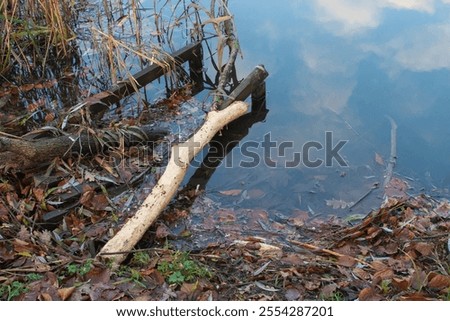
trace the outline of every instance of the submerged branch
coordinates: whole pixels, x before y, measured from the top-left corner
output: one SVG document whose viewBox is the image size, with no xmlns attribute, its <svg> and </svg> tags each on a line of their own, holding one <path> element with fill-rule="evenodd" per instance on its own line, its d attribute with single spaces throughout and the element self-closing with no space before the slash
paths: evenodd
<svg viewBox="0 0 450 321">
<path fill-rule="evenodd" d="M 227 96 L 225 89 L 226 85 L 230 81 L 233 71 L 235 68 L 235 62 L 238 54 L 240 50 L 238 39 L 236 37 L 236 33 L 235 28 L 230 14 L 230 19 L 226 19 L 221 23 L 223 23 L 224 35 L 219 34 L 218 54 L 219 58 L 222 56 L 223 44 L 227 45 L 229 49 L 229 57 L 227 63 L 223 67 L 220 65 L 221 59 L 218 60 L 220 70 L 219 75 L 219 79 L 214 97 L 214 102 L 216 106 L 219 106 Z M 229 14 L 226 5 L 226 1 L 223 1 L 222 4 L 223 9 Z"/>
</svg>

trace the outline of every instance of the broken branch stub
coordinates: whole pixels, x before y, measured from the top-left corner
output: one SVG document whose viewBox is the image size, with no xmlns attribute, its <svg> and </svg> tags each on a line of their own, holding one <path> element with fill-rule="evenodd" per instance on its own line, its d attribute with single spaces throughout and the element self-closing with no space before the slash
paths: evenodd
<svg viewBox="0 0 450 321">
<path fill-rule="evenodd" d="M 233 103 L 225 109 L 220 111 L 211 111 L 207 115 L 204 123 L 194 135 L 185 142 L 171 147 L 171 155 L 165 171 L 151 192 L 137 211 L 134 216 L 129 219 L 113 238 L 108 241 L 96 257 L 105 257 L 112 261 L 114 267 L 116 267 L 121 263 L 168 204 L 175 194 L 185 175 L 191 161 L 215 135 L 218 132 L 225 126 L 231 122 L 244 115 L 248 110 L 248 104 L 241 101 Z"/>
</svg>

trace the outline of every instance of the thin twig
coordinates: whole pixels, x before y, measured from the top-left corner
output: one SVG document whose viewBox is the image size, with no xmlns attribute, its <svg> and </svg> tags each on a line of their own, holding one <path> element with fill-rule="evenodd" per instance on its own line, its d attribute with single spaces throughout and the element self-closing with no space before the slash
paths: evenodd
<svg viewBox="0 0 450 321">
<path fill-rule="evenodd" d="M 367 192 L 361 197 L 353 204 L 348 208 L 351 209 L 361 202 L 363 200 L 369 195 L 370 195 L 373 190 L 379 187 L 379 183 L 377 182 L 375 183 L 374 183 L 370 190 Z"/>
<path fill-rule="evenodd" d="M 371 268 L 373 268 L 370 263 L 367 262 L 357 258 L 347 255 L 342 254 L 334 251 L 319 247 L 314 245 L 301 242 L 294 240 L 290 240 L 289 242 L 307 249 L 324 253 L 325 254 L 331 255 L 338 258 L 346 256 L 350 257 L 356 261 Z"/>
</svg>

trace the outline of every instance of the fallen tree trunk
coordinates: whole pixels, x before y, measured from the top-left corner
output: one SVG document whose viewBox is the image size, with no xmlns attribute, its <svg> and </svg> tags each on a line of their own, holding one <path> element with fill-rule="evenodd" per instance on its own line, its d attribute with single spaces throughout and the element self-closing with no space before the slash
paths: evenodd
<svg viewBox="0 0 450 321">
<path fill-rule="evenodd" d="M 47 164 L 57 157 L 64 158 L 68 158 L 75 154 L 81 155 L 94 154 L 101 152 L 110 147 L 118 146 L 121 139 L 123 139 L 125 146 L 135 145 L 141 143 L 147 143 L 156 141 L 162 138 L 168 134 L 168 130 L 161 128 L 157 128 L 150 126 L 143 126 L 141 127 L 134 127 L 122 128 L 119 130 L 106 130 L 94 135 L 86 131 L 76 134 L 53 137 L 48 137 L 37 139 L 19 138 L 15 138 L 8 136 L 0 136 L 0 169 L 6 169 L 13 168 L 22 170 L 35 168 Z"/>
<path fill-rule="evenodd" d="M 115 268 L 122 262 L 163 210 L 168 204 L 176 192 L 186 173 L 189 165 L 191 161 L 215 135 L 218 132 L 229 123 L 243 115 L 247 112 L 249 104 L 239 101 L 220 111 L 213 111 L 209 112 L 204 123 L 196 133 L 185 142 L 172 147 L 171 154 L 166 170 L 157 183 L 150 194 L 145 200 L 136 213 L 119 231 L 112 239 L 107 242 L 97 256 L 98 258 L 104 256 L 111 260 Z"/>
</svg>

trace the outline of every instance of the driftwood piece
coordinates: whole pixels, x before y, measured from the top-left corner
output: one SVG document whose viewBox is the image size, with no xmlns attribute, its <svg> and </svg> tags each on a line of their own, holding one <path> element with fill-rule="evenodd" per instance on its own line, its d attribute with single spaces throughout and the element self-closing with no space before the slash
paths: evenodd
<svg viewBox="0 0 450 321">
<path fill-rule="evenodd" d="M 103 151 L 109 147 L 118 146 L 120 140 L 123 139 L 125 146 L 135 145 L 141 143 L 145 143 L 157 141 L 168 134 L 168 129 L 158 128 L 150 126 L 143 126 L 141 127 L 133 127 L 123 128 L 119 131 L 110 130 L 99 132 L 97 136 L 85 131 L 79 134 L 65 135 L 54 137 L 37 139 L 21 138 L 14 138 L 0 134 L 0 168 L 29 169 L 35 168 L 47 164 L 57 157 L 63 158 L 67 158 L 75 154 L 83 155 L 94 154 Z"/>
<path fill-rule="evenodd" d="M 98 257 L 104 256 L 111 260 L 116 267 L 122 262 L 167 205 L 175 194 L 187 171 L 191 161 L 215 135 L 219 131 L 229 123 L 243 115 L 248 111 L 248 104 L 243 102 L 235 102 L 227 108 L 221 111 L 212 111 L 207 114 L 205 122 L 195 134 L 185 142 L 172 147 L 169 161 L 165 171 L 149 195 L 134 215 L 127 222 L 112 239 L 108 241 L 97 256 Z"/>
</svg>

